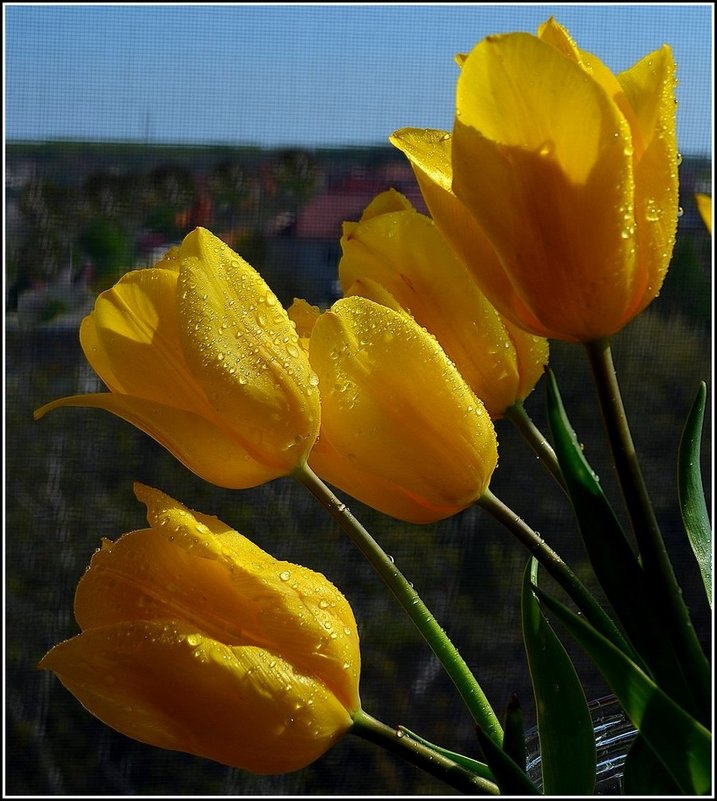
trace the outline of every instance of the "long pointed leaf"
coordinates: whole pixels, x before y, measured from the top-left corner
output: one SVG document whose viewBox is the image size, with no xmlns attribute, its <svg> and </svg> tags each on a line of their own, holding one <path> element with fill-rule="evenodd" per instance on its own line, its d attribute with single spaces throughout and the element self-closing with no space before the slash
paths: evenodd
<svg viewBox="0 0 717 801">
<path fill-rule="evenodd" d="M 404 735 L 452 760 L 457 764 L 483 778 L 493 781 L 493 775 L 488 766 L 484 763 L 456 752 L 451 751 L 445 748 L 438 746 L 405 727 L 401 725 L 398 727 L 400 732 Z"/>
<path fill-rule="evenodd" d="M 581 618 L 534 585 L 533 589 L 540 601 L 565 627 L 591 657 L 637 729 L 684 794 L 700 795 L 709 792 L 711 785 L 711 735 L 709 731 L 669 697 L 633 662 L 622 652 Z"/>
<path fill-rule="evenodd" d="M 706 385 L 703 381 L 684 427 L 678 454 L 678 494 L 684 526 L 699 567 L 709 603 L 712 607 L 712 533 L 703 488 L 700 467 L 700 445 L 706 398 Z"/>
<path fill-rule="evenodd" d="M 539 794 L 537 787 L 532 783 L 526 774 L 511 758 L 502 748 L 483 732 L 481 728 L 477 726 L 476 731 L 479 742 L 485 754 L 486 760 L 500 789 L 502 794 L 522 796 Z"/>
<path fill-rule="evenodd" d="M 507 707 L 504 726 L 503 747 L 504 752 L 509 755 L 514 762 L 524 771 L 526 770 L 527 756 L 527 751 L 523 719 L 517 695 L 514 693 Z"/>
<path fill-rule="evenodd" d="M 595 574 L 637 653 L 625 653 L 648 671 L 666 691 L 695 713 L 701 706 L 695 695 L 695 686 L 685 677 L 683 655 L 676 652 L 670 636 L 665 631 L 665 615 L 660 612 L 665 599 L 658 593 L 654 593 L 595 474 L 584 455 L 564 409 L 554 374 L 549 371 L 547 393 L 549 422 L 554 439 L 555 451 L 563 472 L 581 533 Z"/>
<path fill-rule="evenodd" d="M 545 618 L 532 590 L 531 583 L 537 584 L 538 564 L 533 557 L 525 570 L 522 594 L 522 616 L 523 636 L 536 704 L 544 794 L 576 796 L 592 794 L 595 786 L 596 763 L 595 739 L 592 721 L 582 685 L 567 653 Z"/>
<path fill-rule="evenodd" d="M 623 790 L 625 795 L 632 795 L 640 797 L 655 795 L 674 797 L 680 794 L 680 789 L 642 736 L 638 734 L 629 751 L 623 769 Z"/>
</svg>

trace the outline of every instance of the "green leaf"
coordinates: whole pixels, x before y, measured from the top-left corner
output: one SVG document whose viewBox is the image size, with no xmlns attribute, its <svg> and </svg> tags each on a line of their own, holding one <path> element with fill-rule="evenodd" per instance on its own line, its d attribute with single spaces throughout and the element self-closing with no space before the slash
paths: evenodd
<svg viewBox="0 0 717 801">
<path fill-rule="evenodd" d="M 478 738 L 495 781 L 498 785 L 502 794 L 519 796 L 540 794 L 537 787 L 532 783 L 526 774 L 511 758 L 502 748 L 483 732 L 478 725 L 476 731 Z"/>
<path fill-rule="evenodd" d="M 588 623 L 534 585 L 533 589 L 542 604 L 553 613 L 591 657 L 623 707 L 629 718 L 684 794 L 699 795 L 709 792 L 711 785 L 711 733 L 669 697 L 632 661 Z"/>
<path fill-rule="evenodd" d="M 616 516 L 600 485 L 599 480 L 587 461 L 565 412 L 554 375 L 548 370 L 548 415 L 556 451 L 590 561 L 596 576 L 635 650 L 622 648 L 627 656 L 649 672 L 664 689 L 693 711 L 700 707 L 691 683 L 685 676 L 684 654 L 677 652 L 669 635 L 665 630 L 665 616 L 661 611 L 666 601 L 662 594 L 654 591 L 628 541 Z"/>
<path fill-rule="evenodd" d="M 523 636 L 536 703 L 544 793 L 548 795 L 566 795 L 570 796 L 591 795 L 594 791 L 596 767 L 596 754 L 593 724 L 581 682 L 566 651 L 544 617 L 532 590 L 531 583 L 537 584 L 538 564 L 533 557 L 525 570 L 522 595 L 522 614 Z"/>
<path fill-rule="evenodd" d="M 623 769 L 623 794 L 628 795 L 633 795 L 641 797 L 654 795 L 674 797 L 680 794 L 680 789 L 642 736 L 639 733 L 630 748 Z"/>
<path fill-rule="evenodd" d="M 456 752 L 454 752 L 434 744 L 412 731 L 401 725 L 398 728 L 404 735 L 452 760 L 457 764 L 483 778 L 493 781 L 494 777 L 488 766 L 484 763 Z"/>
<path fill-rule="evenodd" d="M 504 752 L 524 771 L 526 770 L 527 752 L 523 719 L 518 696 L 513 694 L 507 707 L 505 719 L 502 748 Z"/>
<path fill-rule="evenodd" d="M 706 399 L 706 384 L 702 382 L 684 428 L 678 452 L 678 494 L 684 526 L 699 567 L 709 603 L 712 607 L 712 533 L 702 483 L 700 467 L 700 446 Z"/>
</svg>

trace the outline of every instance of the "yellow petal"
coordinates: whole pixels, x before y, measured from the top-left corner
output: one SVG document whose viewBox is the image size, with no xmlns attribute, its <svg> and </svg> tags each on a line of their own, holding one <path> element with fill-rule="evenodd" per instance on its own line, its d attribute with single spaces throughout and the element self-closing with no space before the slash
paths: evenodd
<svg viewBox="0 0 717 801">
<path fill-rule="evenodd" d="M 361 217 L 361 221 L 366 221 L 372 218 L 393 212 L 406 211 L 416 211 L 411 202 L 401 193 L 394 189 L 389 189 L 375 196 L 366 207 L 362 213 Z"/>
<path fill-rule="evenodd" d="M 344 297 L 360 296 L 380 304 L 399 313 L 411 315 L 385 287 L 377 281 L 364 277 L 364 278 L 354 280 L 347 289 L 343 291 Z"/>
<path fill-rule="evenodd" d="M 677 227 L 678 203 L 678 156 L 676 135 L 675 66 L 670 48 L 665 45 L 618 76 L 637 121 L 636 131 L 643 143 L 643 150 L 635 156 L 635 203 L 637 260 L 631 303 L 625 314 L 626 321 L 644 309 L 660 290 L 672 255 Z"/>
<path fill-rule="evenodd" d="M 180 344 L 176 306 L 177 274 L 174 270 L 153 268 L 126 273 L 116 285 L 99 296 L 92 313 L 83 320 L 80 330 L 80 340 L 85 355 L 92 367 L 112 392 L 138 397 L 207 416 L 213 416 L 203 391 L 187 366 Z"/>
<path fill-rule="evenodd" d="M 549 360 L 549 343 L 547 339 L 532 334 L 517 326 L 507 319 L 501 318 L 516 354 L 518 378 L 518 385 L 515 396 L 516 400 L 523 401 L 532 391 L 544 373 Z"/>
<path fill-rule="evenodd" d="M 605 92 L 616 104 L 627 120 L 632 130 L 632 137 L 633 149 L 641 153 L 643 148 L 642 141 L 635 130 L 633 112 L 615 75 L 594 55 L 579 48 L 566 29 L 558 23 L 552 17 L 540 26 L 538 32 L 538 37 L 555 48 L 564 56 L 579 65 Z"/>
<path fill-rule="evenodd" d="M 143 431 L 156 440 L 189 469 L 208 482 L 224 487 L 238 489 L 254 487 L 271 480 L 284 472 L 274 466 L 265 464 L 254 452 L 249 452 L 237 435 L 241 432 L 227 430 L 203 416 L 148 400 L 111 393 L 101 393 L 67 397 L 46 404 L 33 413 L 36 420 L 58 407 L 77 407 L 100 408 L 115 414 Z"/>
<path fill-rule="evenodd" d="M 303 299 L 295 299 L 287 311 L 289 317 L 295 325 L 300 341 L 308 343 L 313 327 L 321 312 L 318 306 L 312 305 Z"/>
<path fill-rule="evenodd" d="M 300 769 L 321 756 L 352 725 L 349 713 L 319 681 L 301 674 L 280 657 L 253 646 L 231 646 L 214 641 L 182 622 L 168 620 L 160 621 L 136 621 L 89 630 L 56 646 L 41 660 L 39 667 L 54 671 L 65 686 L 93 714 L 108 725 L 134 739 L 163 748 L 182 751 L 260 774 L 281 773 Z"/>
<path fill-rule="evenodd" d="M 453 193 L 452 136 L 445 131 L 413 129 L 406 128 L 396 132 L 390 137 L 391 143 L 404 153 L 410 161 L 425 201 L 432 217 L 450 243 L 453 250 L 475 277 L 481 287 L 485 281 L 490 284 L 498 294 L 511 295 L 513 291 L 493 246 L 471 212 Z"/>
<path fill-rule="evenodd" d="M 486 488 L 497 460 L 497 447 L 492 423 L 485 410 L 432 336 L 406 316 L 358 296 L 340 300 L 318 320 L 312 333 L 310 355 L 320 383 L 322 399 L 322 438 L 326 438 L 331 448 L 356 463 L 357 473 L 368 472 L 391 488 L 377 508 L 397 517 L 392 498 L 396 486 L 419 506 L 456 513 L 477 499 Z M 362 485 L 348 486 L 341 479 L 334 484 L 360 500 L 364 499 Z"/>
<path fill-rule="evenodd" d="M 550 17 L 547 21 L 541 24 L 538 29 L 537 35 L 540 40 L 549 44 L 566 57 L 571 59 L 577 63 L 581 62 L 581 53 L 575 42 L 565 27 L 559 24 L 554 17 Z"/>
<path fill-rule="evenodd" d="M 295 330 L 285 311 L 259 274 L 229 248 L 209 232 L 200 228 L 189 234 L 182 243 L 178 303 L 182 343 L 189 366 L 200 382 L 217 413 L 236 424 L 268 462 L 289 471 L 301 463 L 313 444 L 319 425 L 320 412 L 316 381 Z"/>
<path fill-rule="evenodd" d="M 408 488 L 385 475 L 377 473 L 350 454 L 337 450 L 326 436 L 320 436 L 310 455 L 309 464 L 316 474 L 322 477 L 326 482 L 342 489 L 368 506 L 400 520 L 416 524 L 425 524 L 448 518 L 458 511 L 454 503 L 444 503 L 437 496 L 429 497 L 411 492 Z"/>
<path fill-rule="evenodd" d="M 712 197 L 698 192 L 695 196 L 695 201 L 701 217 L 709 233 L 712 234 Z"/>
<path fill-rule="evenodd" d="M 460 74 L 457 85 L 456 113 L 461 125 L 473 128 L 485 138 L 503 145 L 537 153 L 557 162 L 572 182 L 579 184 L 586 182 L 606 146 L 623 149 L 630 144 L 630 130 L 617 106 L 601 85 L 582 68 L 553 47 L 530 34 L 516 33 L 500 36 L 489 36 L 477 45 L 470 54 Z M 620 170 L 614 178 L 621 179 Z M 454 158 L 454 173 L 458 176 Z"/>
</svg>

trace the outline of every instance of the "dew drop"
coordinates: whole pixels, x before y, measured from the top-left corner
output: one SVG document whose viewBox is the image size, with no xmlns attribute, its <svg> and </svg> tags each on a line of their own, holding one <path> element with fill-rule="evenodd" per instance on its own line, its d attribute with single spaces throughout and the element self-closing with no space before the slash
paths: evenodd
<svg viewBox="0 0 717 801">
<path fill-rule="evenodd" d="M 279 575 L 280 580 L 284 581 L 288 581 L 289 580 L 291 575 L 290 571 L 286 570 L 282 571 Z"/>
</svg>

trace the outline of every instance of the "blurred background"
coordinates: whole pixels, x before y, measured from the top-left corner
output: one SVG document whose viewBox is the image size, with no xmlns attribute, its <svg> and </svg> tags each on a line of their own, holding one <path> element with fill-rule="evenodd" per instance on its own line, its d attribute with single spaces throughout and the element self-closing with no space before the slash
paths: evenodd
<svg viewBox="0 0 717 801">
<path fill-rule="evenodd" d="M 668 42 L 678 63 L 678 125 L 682 214 L 671 268 L 658 300 L 614 340 L 614 356 L 645 477 L 700 637 L 711 648 L 711 619 L 677 511 L 675 461 L 682 425 L 702 379 L 712 396 L 712 243 L 695 209 L 694 192 L 712 193 L 712 4 L 569 5 L 220 6 L 82 6 L 5 4 L 4 280 L 5 298 L 5 721 L 6 793 L 13 795 L 439 795 L 452 790 L 362 740 L 349 736 L 304 772 L 263 778 L 189 756 L 138 744 L 98 722 L 37 662 L 52 645 L 78 632 L 71 610 L 74 589 L 100 539 L 144 526 L 143 509 L 131 492 L 135 480 L 157 487 L 198 511 L 216 515 L 277 557 L 321 571 L 349 597 L 359 623 L 363 660 L 361 694 L 365 710 L 390 725 L 401 724 L 449 748 L 477 756 L 478 747 L 469 717 L 432 655 L 380 581 L 305 489 L 285 478 L 247 492 L 231 492 L 203 484 L 143 433 L 99 410 L 65 409 L 33 424 L 32 411 L 50 399 L 101 388 L 81 354 L 76 329 L 97 295 L 126 271 L 150 265 L 198 224 L 210 228 L 258 269 L 285 305 L 298 296 L 323 307 L 336 300 L 341 223 L 356 219 L 375 194 L 393 186 L 425 210 L 407 161 L 386 142 L 394 129 L 409 126 L 451 129 L 457 69 L 452 57 L 491 33 L 531 31 L 553 14 L 580 44 L 618 72 Z M 353 511 L 393 558 L 455 642 L 500 715 L 515 691 L 529 726 L 536 715 L 520 636 L 519 589 L 527 555 L 505 530 L 476 508 L 431 526 L 403 525 L 346 498 Z M 589 581 L 579 535 L 561 493 L 506 421 L 497 421 L 501 458 L 491 489 L 535 528 Z M 586 453 L 622 516 L 585 359 L 579 347 L 553 343 L 551 362 Z M 568 641 L 591 698 L 605 694 L 606 686 Z M 703 441 L 705 487 L 712 489 L 711 419 L 708 414 Z M 541 383 L 525 404 L 539 427 L 546 429 Z"/>
</svg>

